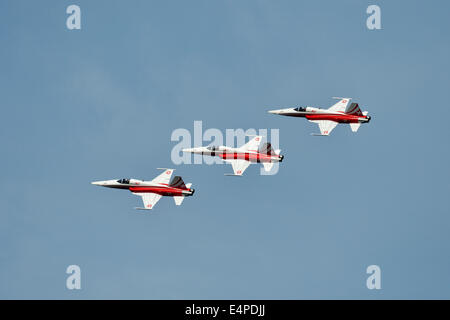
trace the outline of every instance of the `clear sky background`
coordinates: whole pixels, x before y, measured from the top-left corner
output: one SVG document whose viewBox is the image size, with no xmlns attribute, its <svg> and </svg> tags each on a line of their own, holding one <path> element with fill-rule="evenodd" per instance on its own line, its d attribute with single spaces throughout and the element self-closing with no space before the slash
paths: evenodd
<svg viewBox="0 0 450 320">
<path fill-rule="evenodd" d="M 450 298 L 449 121 L 450 46 L 448 16 L 450 2 L 446 1 L 123 1 L 7 1 L 0 1 L 0 103 L 2 123 L 0 127 L 0 299 L 27 298 L 96 299 L 100 298 L 195 299 L 250 298 L 260 299 L 347 298 Z M 170 153 L 176 143 L 169 140 L 174 128 L 193 129 L 194 120 L 203 120 L 203 128 L 233 129 L 238 128 L 278 128 L 285 159 L 276 176 L 260 176 L 258 165 L 250 166 L 243 179 L 223 176 L 232 169 L 224 165 L 186 165 L 174 166 L 186 182 L 193 182 L 196 194 L 177 207 L 171 198 L 163 198 L 150 215 L 133 210 L 142 200 L 126 191 L 107 189 L 89 185 L 94 180 L 130 177 L 151 179 L 160 173 L 156 167 L 172 167 Z M 328 107 L 335 102 L 331 96 L 353 97 L 373 118 L 354 135 L 346 124 L 338 126 L 329 138 L 309 136 L 319 128 L 305 120 L 267 114 L 268 109 L 304 105 Z M 366 28 L 366 7 L 372 3 L 381 6 L 382 30 L 371 31 Z M 73 263 L 82 269 L 82 290 L 66 290 L 66 268 Z M 66 29 L 66 7 L 72 3 L 81 6 L 82 30 Z M 381 266 L 381 290 L 366 289 L 366 267 L 373 264 Z"/>
</svg>

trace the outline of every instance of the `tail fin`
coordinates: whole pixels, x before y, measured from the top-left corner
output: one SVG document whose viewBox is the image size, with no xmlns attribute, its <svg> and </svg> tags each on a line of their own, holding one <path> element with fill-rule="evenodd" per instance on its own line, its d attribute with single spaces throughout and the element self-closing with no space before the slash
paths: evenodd
<svg viewBox="0 0 450 320">
<path fill-rule="evenodd" d="M 274 150 L 271 145 L 270 143 L 264 143 L 260 148 L 258 151 L 260 153 L 270 155 L 278 155 L 281 150 Z"/>
<path fill-rule="evenodd" d="M 346 108 L 345 112 L 346 114 L 350 114 L 360 116 L 364 115 L 363 114 L 360 109 L 358 103 L 352 103 Z"/>
<path fill-rule="evenodd" d="M 177 206 L 181 205 L 185 197 L 183 196 L 174 196 L 173 198 L 175 202 L 175 203 Z"/>
<path fill-rule="evenodd" d="M 186 188 L 186 186 L 181 176 L 175 176 L 170 183 L 170 186 L 173 187 L 184 189 Z"/>
</svg>

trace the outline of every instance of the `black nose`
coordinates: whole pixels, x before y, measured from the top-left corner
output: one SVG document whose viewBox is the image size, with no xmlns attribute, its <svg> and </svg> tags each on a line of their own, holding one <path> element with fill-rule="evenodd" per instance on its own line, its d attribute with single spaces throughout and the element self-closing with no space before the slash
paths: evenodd
<svg viewBox="0 0 450 320">
<path fill-rule="evenodd" d="M 284 158 L 284 155 L 281 155 L 280 158 L 280 162 L 282 162 Z"/>
<path fill-rule="evenodd" d="M 191 189 L 191 194 L 192 196 L 195 192 L 195 189 Z"/>
</svg>

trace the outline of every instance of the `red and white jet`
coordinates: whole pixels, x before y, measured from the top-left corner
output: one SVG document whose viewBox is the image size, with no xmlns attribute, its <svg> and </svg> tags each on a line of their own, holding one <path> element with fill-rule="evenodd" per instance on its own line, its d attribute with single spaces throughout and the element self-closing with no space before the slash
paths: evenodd
<svg viewBox="0 0 450 320">
<path fill-rule="evenodd" d="M 367 111 L 361 112 L 358 103 L 350 103 L 351 98 L 338 98 L 334 97 L 334 99 L 340 99 L 340 101 L 332 106 L 328 109 L 323 109 L 311 107 L 302 107 L 281 109 L 268 111 L 269 113 L 287 116 L 298 117 L 304 117 L 310 121 L 318 124 L 321 132 L 321 134 L 313 134 L 318 135 L 328 136 L 335 127 L 340 123 L 347 123 L 350 125 L 352 132 L 357 132 L 362 122 L 363 123 L 368 123 L 371 119 Z"/>
<path fill-rule="evenodd" d="M 232 175 L 241 176 L 251 163 L 262 163 L 266 172 L 270 171 L 272 168 L 274 163 L 283 161 L 284 156 L 279 154 L 281 150 L 273 150 L 273 149 L 270 143 L 265 143 L 259 148 L 262 136 L 256 136 L 251 140 L 239 148 L 235 148 L 224 146 L 217 146 L 199 147 L 183 149 L 182 151 L 197 154 L 213 156 L 218 156 L 226 162 L 231 164 L 233 168 L 234 174 L 225 174 L 228 175 Z"/>
<path fill-rule="evenodd" d="M 135 195 L 141 196 L 144 204 L 144 208 L 136 208 L 134 209 L 151 210 L 160 199 L 163 196 L 169 196 L 173 197 L 176 205 L 181 205 L 181 204 L 186 196 L 191 196 L 194 194 L 195 190 L 191 188 L 191 183 L 185 184 L 183 180 L 180 176 L 175 176 L 169 184 L 174 169 L 163 169 L 165 171 L 151 181 L 147 181 L 134 179 L 124 179 L 116 180 L 96 181 L 91 183 L 94 185 L 103 186 L 105 187 L 130 190 Z"/>
</svg>

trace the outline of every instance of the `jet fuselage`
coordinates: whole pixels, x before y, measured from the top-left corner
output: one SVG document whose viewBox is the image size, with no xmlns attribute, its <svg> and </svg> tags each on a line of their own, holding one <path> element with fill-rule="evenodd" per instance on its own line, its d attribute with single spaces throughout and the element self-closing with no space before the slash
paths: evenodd
<svg viewBox="0 0 450 320">
<path fill-rule="evenodd" d="M 368 123 L 372 117 L 365 115 L 360 115 L 348 114 L 343 112 L 337 111 L 329 111 L 329 110 L 311 107 L 300 107 L 298 108 L 290 108 L 274 110 L 269 111 L 269 113 L 281 115 L 285 116 L 298 117 L 303 117 L 307 119 L 312 121 L 317 120 L 327 120 L 334 121 L 340 123 Z"/>
<path fill-rule="evenodd" d="M 146 181 L 134 179 L 121 179 L 117 180 L 112 180 L 100 181 L 92 182 L 92 184 L 106 187 L 110 188 L 127 189 L 134 193 L 154 193 L 158 194 L 162 196 L 191 196 L 195 193 L 195 189 L 189 188 L 180 188 L 172 186 L 168 184 L 159 183 L 155 183 L 150 181 Z"/>
<path fill-rule="evenodd" d="M 238 160 L 245 160 L 254 163 L 267 163 L 282 162 L 284 155 L 268 154 L 261 153 L 256 150 L 242 150 L 239 148 L 232 148 L 224 146 L 215 147 L 214 145 L 209 147 L 199 147 L 195 148 L 183 149 L 184 152 L 188 152 L 196 154 L 206 155 L 211 156 L 217 156 L 225 160 L 237 159 Z"/>
</svg>

